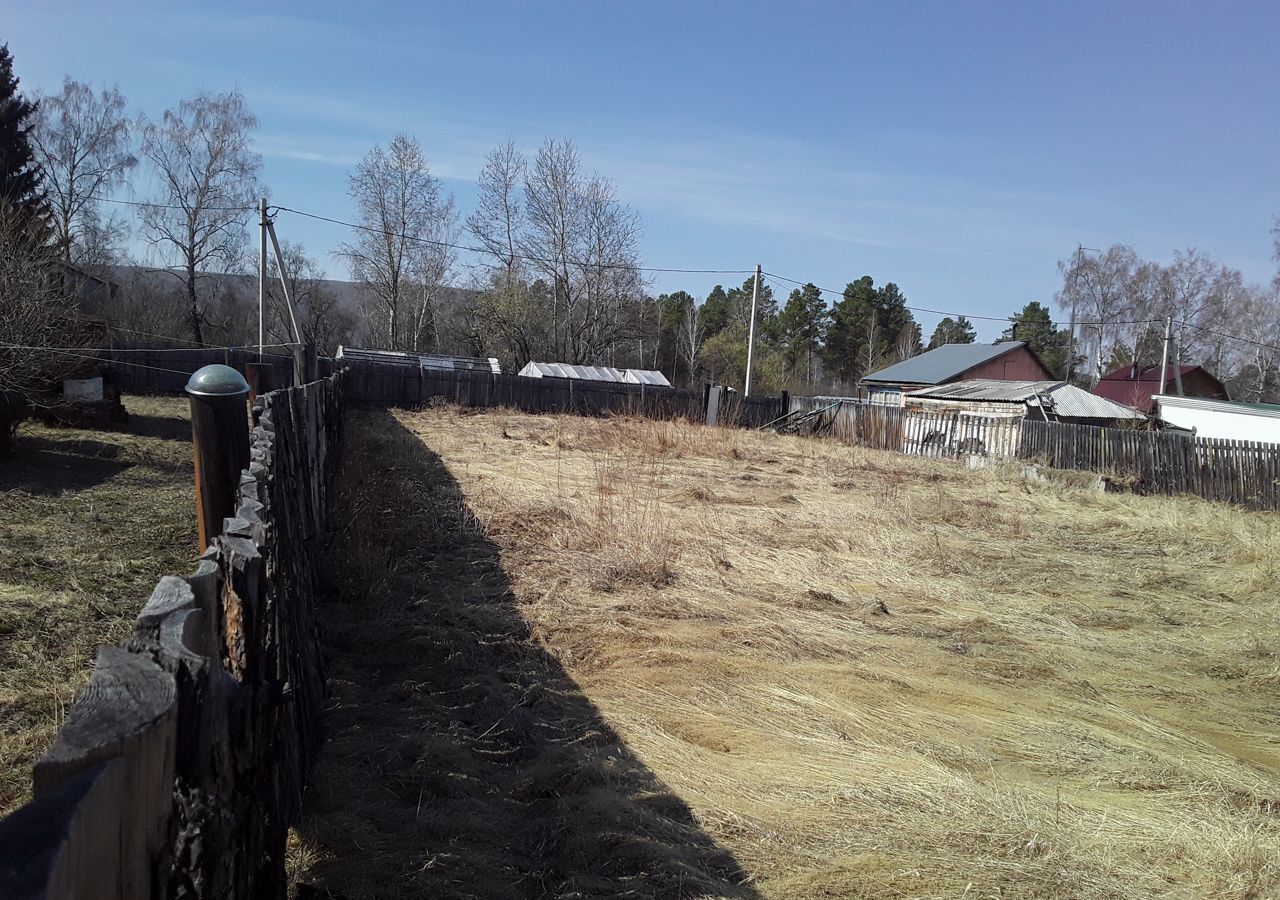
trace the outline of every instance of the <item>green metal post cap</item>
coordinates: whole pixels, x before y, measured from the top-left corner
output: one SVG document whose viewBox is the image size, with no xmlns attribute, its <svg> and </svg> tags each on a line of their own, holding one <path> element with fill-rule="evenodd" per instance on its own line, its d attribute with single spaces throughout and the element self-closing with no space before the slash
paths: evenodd
<svg viewBox="0 0 1280 900">
<path fill-rule="evenodd" d="M 197 396 L 231 396 L 247 394 L 249 390 L 249 385 L 241 374 L 233 368 L 220 364 L 212 364 L 203 367 L 192 374 L 185 388 L 188 393 Z"/>
</svg>

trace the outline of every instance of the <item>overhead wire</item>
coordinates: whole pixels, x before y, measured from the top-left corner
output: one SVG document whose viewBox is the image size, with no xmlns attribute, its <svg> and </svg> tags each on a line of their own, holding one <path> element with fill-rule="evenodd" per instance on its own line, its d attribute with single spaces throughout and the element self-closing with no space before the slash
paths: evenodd
<svg viewBox="0 0 1280 900">
<path fill-rule="evenodd" d="M 111 364 L 143 369 L 153 370 L 182 375 L 190 375 L 190 371 L 169 368 L 120 360 L 110 360 Z M 63 355 L 85 359 L 97 362 L 104 362 L 98 357 L 86 354 L 53 348 L 32 348 L 41 349 Z M 0 343 L 0 349 L 25 349 L 18 345 L 9 346 Z"/>
<path fill-rule="evenodd" d="M 104 202 L 137 207 L 190 211 L 192 207 L 176 204 L 168 204 L 143 201 L 137 201 L 111 197 L 93 197 L 89 199 L 98 202 Z M 211 211 L 246 212 L 257 210 L 257 205 L 251 206 L 200 206 L 201 210 Z"/>
<path fill-rule="evenodd" d="M 273 205 L 269 209 L 381 235 L 395 237 L 415 243 L 489 255 L 501 258 L 507 256 L 491 249 L 419 237 L 412 237 L 396 232 L 286 207 Z M 715 269 L 706 269 L 642 266 L 630 263 L 601 263 L 576 260 L 559 260 L 514 252 L 510 257 L 524 261 L 555 264 L 562 263 L 582 268 L 619 269 L 649 272 L 691 274 L 752 274 L 755 270 Z"/>
<path fill-rule="evenodd" d="M 998 317 L 939 310 L 929 308 L 905 305 L 905 308 L 912 311 L 948 317 L 962 317 L 968 320 L 987 321 L 1009 323 L 1017 317 Z M 845 292 L 821 287 L 811 282 L 804 282 L 771 272 L 762 272 L 763 275 L 802 287 L 812 284 L 821 293 L 839 296 L 843 296 Z M 1078 326 L 1152 324 L 1161 320 L 1149 319 L 1139 319 L 1104 322 L 1076 320 L 1074 324 Z M 1051 320 L 1051 324 L 1062 326 L 1072 324 L 1069 320 Z"/>
<path fill-rule="evenodd" d="M 487 248 L 411 236 L 280 205 L 267 206 L 268 211 L 281 212 L 371 233 L 400 238 L 413 243 L 493 256 L 502 259 L 507 255 Z M 562 262 L 582 268 L 619 269 L 658 273 L 681 274 L 752 275 L 755 269 L 724 269 L 640 266 L 629 263 L 600 263 L 575 260 L 557 260 L 528 254 L 512 253 L 511 258 L 529 262 L 546 263 Z M 905 305 L 912 312 L 947 317 L 962 317 L 968 320 L 1007 323 L 1013 321 L 1013 317 L 1001 317 L 942 310 L 919 306 Z M 1095 327 L 1099 326 L 1159 324 L 1160 319 L 1136 319 L 1104 322 L 1084 320 L 1050 320 L 1056 326 Z M 1204 326 L 1185 323 L 1189 327 L 1223 338 L 1279 351 L 1280 346 L 1218 331 Z M 187 210 L 185 206 L 134 201 L 117 198 L 93 198 L 100 201 L 132 206 Z M 773 272 L 761 271 L 762 276 L 780 291 L 786 288 L 770 279 L 801 287 L 811 284 Z M 250 212 L 255 206 L 210 206 L 202 208 L 212 211 Z M 181 341 L 200 347 L 196 342 L 114 326 L 120 330 L 145 336 Z M 822 294 L 842 297 L 845 292 L 813 285 Z M 281 347 L 292 344 L 263 345 Z"/>
<path fill-rule="evenodd" d="M 209 345 L 187 348 L 142 348 L 74 346 L 64 347 L 37 345 L 25 345 L 0 342 L 0 348 L 12 349 L 48 351 L 54 352 L 63 351 L 97 352 L 104 353 L 189 353 L 195 350 L 221 351 L 238 350 L 258 350 L 259 344 L 221 346 Z M 263 349 L 296 346 L 296 343 L 274 343 L 261 345 Z"/>
<path fill-rule="evenodd" d="M 1183 326 L 1208 333 L 1219 337 L 1273 350 L 1280 351 L 1280 345 L 1278 345 L 1226 333 L 1207 327 L 1184 321 Z"/>
</svg>

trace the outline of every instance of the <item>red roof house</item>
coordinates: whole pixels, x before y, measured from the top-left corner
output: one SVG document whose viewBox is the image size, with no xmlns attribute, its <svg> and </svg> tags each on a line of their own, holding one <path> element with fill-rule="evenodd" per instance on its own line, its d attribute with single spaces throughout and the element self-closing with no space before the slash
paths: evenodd
<svg viewBox="0 0 1280 900">
<path fill-rule="evenodd" d="M 1160 366 L 1137 367 L 1127 364 L 1103 376 L 1093 390 L 1093 394 L 1147 412 L 1152 411 L 1154 394 L 1177 395 L 1177 367 L 1170 365 L 1167 370 L 1165 384 L 1160 384 Z M 1185 365 L 1180 367 L 1184 396 L 1224 400 L 1229 400 L 1228 391 L 1219 380 L 1199 365 Z"/>
</svg>

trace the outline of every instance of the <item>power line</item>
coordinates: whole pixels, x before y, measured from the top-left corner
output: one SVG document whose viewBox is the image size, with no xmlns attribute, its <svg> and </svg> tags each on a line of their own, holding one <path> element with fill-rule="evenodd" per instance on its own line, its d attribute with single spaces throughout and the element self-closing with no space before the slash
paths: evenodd
<svg viewBox="0 0 1280 900">
<path fill-rule="evenodd" d="M 212 351 L 245 350 L 256 350 L 259 345 L 238 346 L 234 345 L 222 346 L 201 345 L 197 348 L 135 348 L 78 346 L 64 347 L 0 343 L 0 348 L 57 352 L 81 351 L 87 353 L 95 352 L 112 354 L 123 353 L 189 353 L 196 349 Z M 296 346 L 292 343 L 263 344 L 263 348 L 278 348 Z"/>
<path fill-rule="evenodd" d="M 118 198 L 98 197 L 93 197 L 88 199 L 98 202 L 104 202 L 137 207 L 191 211 L 192 207 L 185 206 L 178 204 L 166 204 L 141 201 L 135 201 Z M 244 212 L 251 211 L 257 207 L 251 206 L 201 206 L 200 210 L 211 211 Z"/>
<path fill-rule="evenodd" d="M 271 210 L 293 214 L 342 226 L 431 246 L 491 255 L 502 259 L 505 255 L 487 248 L 457 244 L 449 242 L 409 236 L 370 226 L 345 221 L 330 217 L 280 206 L 270 206 Z M 753 274 L 755 270 L 701 269 L 639 266 L 627 263 L 600 263 L 571 260 L 557 260 L 524 254 L 512 253 L 511 258 L 532 262 L 552 264 L 565 263 L 578 267 L 602 269 L 620 269 L 649 272 L 695 274 Z"/>
<path fill-rule="evenodd" d="M 505 255 L 486 248 L 415 237 L 283 206 L 270 206 L 269 209 L 385 236 L 396 237 L 415 243 L 480 254 L 486 254 L 502 259 Z M 686 268 L 641 266 L 625 263 L 599 263 L 570 260 L 564 261 L 524 254 L 512 253 L 511 258 L 531 262 L 554 264 L 563 262 L 583 268 L 631 270 L 645 272 L 680 274 L 751 275 L 755 270 Z M 1015 318 L 962 313 L 905 305 L 912 312 L 948 317 L 964 318 L 971 321 L 1010 322 Z M 1203 326 L 1183 323 L 1187 326 L 1222 338 L 1280 351 L 1280 346 L 1225 333 Z M 93 200 L 131 206 L 190 211 L 186 206 L 98 197 Z M 1157 324 L 1157 319 L 1110 321 L 1075 321 L 1075 325 L 1081 327 Z M 236 349 L 231 347 L 210 348 L 192 341 L 115 326 L 119 330 L 145 336 L 185 342 L 206 349 Z M 762 272 L 766 280 L 773 279 L 802 287 L 812 284 L 771 272 Z M 208 206 L 201 208 L 210 211 L 251 212 L 254 206 Z M 820 293 L 842 297 L 845 292 L 813 285 Z M 1049 320 L 1055 326 L 1069 325 L 1066 320 Z M 61 348 L 20 348 L 15 345 L 7 345 L 19 349 L 43 349 L 57 352 Z M 286 347 L 292 344 L 272 344 L 265 347 Z M 781 285 L 771 282 L 782 291 L 786 289 Z M 124 348 L 106 348 L 118 351 Z"/>
<path fill-rule="evenodd" d="M 101 363 L 105 361 L 95 356 L 53 348 L 24 348 L 20 345 L 10 345 L 0 344 L 0 349 L 36 349 L 89 360 Z M 191 375 L 189 371 L 155 366 L 118 360 L 110 360 L 110 364 L 159 371 L 182 375 Z"/>
<path fill-rule="evenodd" d="M 959 313 L 914 306 L 904 306 L 908 310 L 947 317 L 962 317 L 969 320 L 989 321 L 1007 323 L 1012 321 L 1017 317 L 997 317 L 974 314 Z M 1077 326 L 1150 324 L 1157 321 L 1153 319 L 1104 322 L 1076 321 Z M 765 272 L 766 276 L 803 287 L 813 282 L 803 282 L 773 273 Z M 843 297 L 844 292 L 821 287 L 814 284 L 813 286 L 822 293 Z M 1052 325 L 1064 325 L 1069 323 L 1059 320 L 1051 320 Z"/>
<path fill-rule="evenodd" d="M 1182 326 L 1205 332 L 1226 339 L 1249 344 L 1268 349 L 1280 351 L 1280 345 L 1271 344 L 1218 331 L 1208 327 L 1195 324 L 1188 322 L 1182 322 Z"/>
</svg>

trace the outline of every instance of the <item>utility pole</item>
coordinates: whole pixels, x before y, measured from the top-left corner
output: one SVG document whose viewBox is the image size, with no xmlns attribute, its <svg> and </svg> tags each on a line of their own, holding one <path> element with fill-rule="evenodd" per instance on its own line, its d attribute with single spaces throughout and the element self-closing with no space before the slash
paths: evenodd
<svg viewBox="0 0 1280 900">
<path fill-rule="evenodd" d="M 313 373 L 308 371 L 307 360 L 307 352 L 299 326 L 293 299 L 290 291 L 286 266 L 272 221 L 266 220 L 266 230 L 270 237 L 276 261 L 286 308 L 289 314 L 294 339 L 292 348 L 295 361 L 295 384 L 300 386 L 308 381 Z"/>
<path fill-rule="evenodd" d="M 1074 348 L 1076 317 L 1076 302 L 1073 295 L 1071 313 L 1069 325 L 1069 332 L 1065 368 L 1064 382 L 1070 384 L 1073 373 Z"/>
<path fill-rule="evenodd" d="M 1181 368 L 1181 361 L 1182 357 L 1181 350 L 1180 341 L 1174 343 L 1175 352 L 1174 355 L 1174 373 L 1177 393 L 1179 397 L 1184 396 Z"/>
<path fill-rule="evenodd" d="M 761 276 L 761 266 L 757 264 L 754 278 L 749 329 L 746 374 L 744 388 L 744 397 L 750 396 L 754 345 L 754 337 L 758 296 Z"/>
<path fill-rule="evenodd" d="M 262 197 L 259 204 L 260 222 L 259 286 L 259 327 L 258 332 L 259 342 L 258 351 L 259 363 L 263 358 L 265 339 L 265 323 L 267 264 L 266 250 L 267 232 L 266 201 Z"/>
<path fill-rule="evenodd" d="M 1160 381 L 1157 393 L 1164 394 L 1167 382 L 1168 363 L 1170 354 L 1170 346 L 1172 338 L 1172 316 L 1166 317 L 1166 326 L 1163 344 L 1162 357 L 1160 372 Z"/>
</svg>

